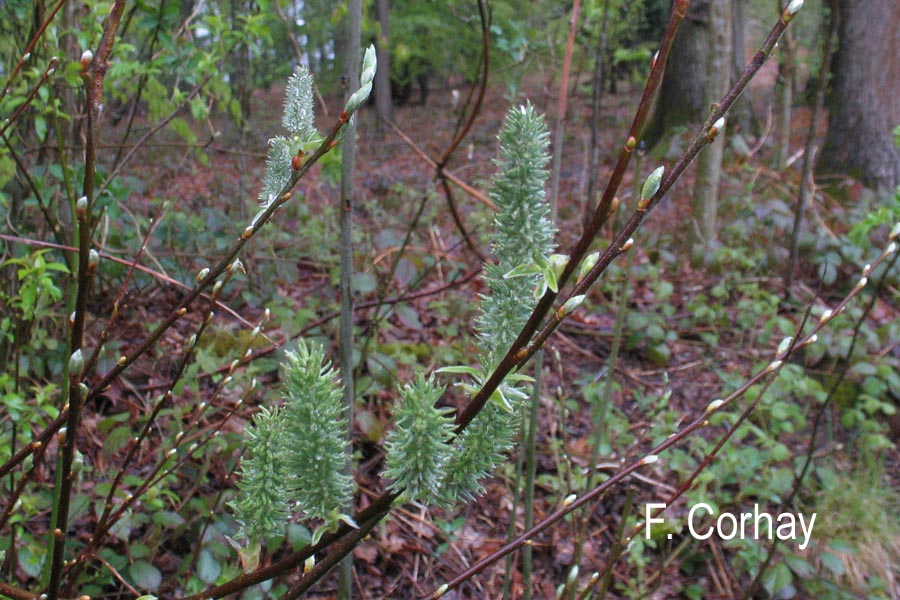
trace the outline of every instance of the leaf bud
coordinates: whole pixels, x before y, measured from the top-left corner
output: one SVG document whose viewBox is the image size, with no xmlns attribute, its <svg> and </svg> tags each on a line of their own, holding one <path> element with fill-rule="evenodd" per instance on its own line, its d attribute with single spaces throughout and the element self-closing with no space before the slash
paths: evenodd
<svg viewBox="0 0 900 600">
<path fill-rule="evenodd" d="M 621 252 L 627 252 L 633 246 L 634 242 L 633 238 L 629 238 L 623 243 L 621 247 Z"/>
<path fill-rule="evenodd" d="M 789 4 L 787 8 L 787 12 L 792 16 L 796 14 L 802 7 L 804 3 L 804 0 L 792 0 Z"/>
<path fill-rule="evenodd" d="M 783 358 L 791 347 L 793 343 L 794 339 L 791 335 L 783 339 L 780 343 L 776 351 L 776 358 L 779 359 Z"/>
<path fill-rule="evenodd" d="M 640 461 L 642 465 L 647 465 L 655 463 L 658 461 L 658 455 L 652 454 L 645 457 Z"/>
<path fill-rule="evenodd" d="M 707 133 L 707 140 L 711 142 L 715 139 L 720 131 L 724 128 L 725 122 L 724 117 L 721 117 L 715 121 L 715 122 L 710 128 Z"/>
<path fill-rule="evenodd" d="M 233 275 L 239 271 L 242 273 L 246 274 L 246 270 L 242 262 L 239 258 L 235 258 L 233 262 L 227 267 L 228 272 Z"/>
<path fill-rule="evenodd" d="M 600 254 L 599 252 L 595 252 L 588 255 L 582 262 L 580 267 L 579 274 L 577 280 L 579 282 L 588 274 L 599 261 Z"/>
<path fill-rule="evenodd" d="M 900 222 L 899 222 L 894 225 L 889 235 L 889 239 L 893 241 L 900 237 Z"/>
<path fill-rule="evenodd" d="M 449 589 L 448 583 L 444 583 L 436 589 L 432 595 L 432 599 L 435 600 L 439 598 L 445 594 Z"/>
<path fill-rule="evenodd" d="M 75 205 L 75 210 L 77 220 L 82 220 L 86 218 L 88 205 L 88 200 L 86 196 L 81 196 L 83 197 L 78 198 Z"/>
<path fill-rule="evenodd" d="M 96 270 L 99 264 L 99 254 L 94 248 L 89 249 L 87 267 L 88 274 L 93 274 Z"/>
<path fill-rule="evenodd" d="M 638 205 L 638 210 L 644 211 L 649 206 L 649 202 L 658 191 L 660 187 L 665 168 L 664 166 L 660 166 L 649 175 L 642 187 L 640 199 Z"/>
<path fill-rule="evenodd" d="M 316 561 L 315 557 L 316 556 L 312 555 L 305 560 L 304 564 L 304 568 L 303 570 L 304 574 L 308 573 L 315 567 Z"/>
<path fill-rule="evenodd" d="M 723 405 L 724 405 L 724 401 L 721 399 L 716 399 L 709 404 L 705 411 L 706 415 L 715 411 Z"/>
<path fill-rule="evenodd" d="M 581 294 L 569 298 L 561 308 L 557 311 L 556 315 L 559 320 L 561 320 L 576 310 L 583 302 L 585 298 L 585 294 Z"/>
<path fill-rule="evenodd" d="M 87 69 L 91 63 L 93 59 L 93 55 L 92 51 L 88 49 L 89 50 L 84 50 L 80 58 L 79 62 L 83 69 Z"/>
<path fill-rule="evenodd" d="M 563 507 L 567 507 L 574 503 L 575 502 L 577 498 L 577 494 L 570 494 L 570 495 L 566 497 L 563 501 L 562 505 Z"/>
<path fill-rule="evenodd" d="M 80 348 L 74 351 L 69 359 L 68 368 L 70 378 L 78 378 L 81 374 L 84 364 L 84 360 L 82 351 Z"/>
<path fill-rule="evenodd" d="M 210 270 L 208 267 L 201 269 L 198 273 L 195 278 L 195 283 L 200 284 L 209 274 Z"/>
<path fill-rule="evenodd" d="M 779 360 L 775 360 L 766 367 L 765 372 L 766 374 L 771 373 L 781 367 L 783 361 Z"/>
</svg>

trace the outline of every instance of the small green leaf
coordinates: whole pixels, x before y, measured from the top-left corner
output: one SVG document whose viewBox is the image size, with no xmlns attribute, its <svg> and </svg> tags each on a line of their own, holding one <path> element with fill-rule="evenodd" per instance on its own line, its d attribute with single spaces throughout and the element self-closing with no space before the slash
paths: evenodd
<svg viewBox="0 0 900 600">
<path fill-rule="evenodd" d="M 209 550 L 203 547 L 199 553 L 197 563 L 197 575 L 204 583 L 211 584 L 215 583 L 222 571 L 222 567 Z"/>
<path fill-rule="evenodd" d="M 437 373 L 462 374 L 466 374 L 476 378 L 482 377 L 481 371 L 472 367 L 464 366 L 448 366 L 436 370 Z"/>
<path fill-rule="evenodd" d="M 162 581 L 162 575 L 160 571 L 150 563 L 144 560 L 138 560 L 131 564 L 129 568 L 129 573 L 133 584 L 138 588 L 153 591 L 157 590 Z"/>
<path fill-rule="evenodd" d="M 845 570 L 844 564 L 840 557 L 834 554 L 828 552 L 824 552 L 820 555 L 820 559 L 823 565 L 836 575 L 841 576 L 844 574 Z"/>
<path fill-rule="evenodd" d="M 154 523 L 162 527 L 167 528 L 177 527 L 185 523 L 185 519 L 177 513 L 170 511 L 158 511 L 153 513 L 151 518 Z"/>
</svg>

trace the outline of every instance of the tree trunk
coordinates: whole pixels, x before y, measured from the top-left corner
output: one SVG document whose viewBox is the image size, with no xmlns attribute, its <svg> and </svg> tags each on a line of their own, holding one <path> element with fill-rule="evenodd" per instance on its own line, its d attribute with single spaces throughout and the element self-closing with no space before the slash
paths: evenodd
<svg viewBox="0 0 900 600">
<path fill-rule="evenodd" d="M 839 47 L 834 60 L 832 85 L 829 100 L 829 127 L 819 164 L 819 172 L 845 172 L 857 177 L 864 183 L 882 193 L 891 193 L 900 182 L 900 152 L 894 142 L 893 130 L 900 122 L 900 3 L 896 0 L 842 0 L 838 3 L 840 12 Z"/>
<path fill-rule="evenodd" d="M 747 65 L 746 48 L 746 38 L 745 31 L 746 27 L 745 10 L 746 0 L 732 0 L 732 81 L 736 81 L 743 72 Z M 739 132 L 746 136 L 752 133 L 757 133 L 758 129 L 756 125 L 749 95 L 746 90 L 737 99 L 729 112 L 729 121 L 732 127 L 732 134 Z"/>
<path fill-rule="evenodd" d="M 778 75 L 776 88 L 777 106 L 778 115 L 776 123 L 776 138 L 774 151 L 772 159 L 772 166 L 775 170 L 780 172 L 785 170 L 790 156 L 791 119 L 793 100 L 793 91 L 795 74 L 794 63 L 794 46 L 792 32 L 790 27 L 783 35 L 779 43 Z M 775 14 L 781 14 L 783 9 L 782 0 L 775 0 Z"/>
<path fill-rule="evenodd" d="M 673 127 L 702 122 L 709 109 L 707 94 L 707 61 L 710 54 L 709 19 L 711 0 L 696 0 L 690 4 L 686 18 L 680 27 L 669 56 L 655 111 L 642 136 L 649 147 L 656 145 Z"/>
<path fill-rule="evenodd" d="M 717 222 L 718 192 L 725 137 L 724 125 L 714 142 L 704 149 L 698 158 L 695 186 L 692 201 L 691 260 L 696 264 L 702 264 L 708 257 L 717 236 Z M 710 49 L 706 63 L 708 85 L 706 91 L 705 106 L 710 106 L 716 102 L 726 93 L 730 86 L 731 66 L 731 45 L 732 37 L 731 26 L 732 10 L 730 4 L 732 0 L 715 0 L 710 4 L 709 13 L 708 45 Z"/>
<path fill-rule="evenodd" d="M 376 111 L 378 118 L 376 127 L 379 132 L 383 131 L 383 120 L 393 120 L 390 77 L 391 71 L 390 67 L 389 0 L 376 0 L 376 14 L 380 29 L 380 34 L 376 43 L 377 70 L 375 75 L 374 88 Z"/>
</svg>

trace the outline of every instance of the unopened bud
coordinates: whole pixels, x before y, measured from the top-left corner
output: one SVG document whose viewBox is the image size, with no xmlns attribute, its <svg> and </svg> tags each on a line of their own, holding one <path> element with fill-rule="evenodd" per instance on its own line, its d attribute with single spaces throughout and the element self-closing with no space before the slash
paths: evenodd
<svg viewBox="0 0 900 600">
<path fill-rule="evenodd" d="M 314 568 L 316 563 L 315 557 L 314 555 L 307 558 L 304 563 L 304 574 L 308 573 Z"/>
<path fill-rule="evenodd" d="M 585 298 L 585 294 L 570 297 L 561 308 L 557 311 L 556 315 L 559 320 L 561 320 L 576 310 L 583 302 Z"/>
<path fill-rule="evenodd" d="M 88 200 L 86 196 L 82 196 L 76 200 L 75 208 L 76 218 L 79 220 L 83 220 L 87 215 Z"/>
<path fill-rule="evenodd" d="M 599 252 L 595 252 L 588 255 L 582 262 L 580 267 L 579 274 L 577 280 L 580 282 L 591 270 L 596 265 L 599 260 L 600 254 Z"/>
<path fill-rule="evenodd" d="M 860 290 L 866 286 L 868 282 L 868 277 L 864 276 L 860 278 L 855 287 L 856 291 Z"/>
<path fill-rule="evenodd" d="M 199 284 L 202 281 L 207 277 L 211 269 L 207 268 L 203 268 L 203 269 L 199 271 L 195 278 L 195 282 Z"/>
<path fill-rule="evenodd" d="M 704 412 L 707 414 L 714 412 L 724 404 L 724 401 L 721 399 L 716 399 L 709 404 Z"/>
<path fill-rule="evenodd" d="M 710 142 L 717 137 L 718 133 L 724 128 L 725 121 L 724 117 L 720 117 L 712 126 L 707 133 L 707 138 Z"/>
<path fill-rule="evenodd" d="M 780 359 L 784 357 L 793 344 L 794 338 L 789 336 L 784 338 L 780 343 L 776 351 L 776 358 Z"/>
<path fill-rule="evenodd" d="M 658 461 L 658 456 L 656 455 L 648 455 L 641 460 L 641 464 L 643 465 L 647 465 L 652 464 Z"/>
<path fill-rule="evenodd" d="M 660 187 L 665 168 L 664 166 L 660 166 L 649 175 L 642 187 L 640 199 L 638 205 L 638 210 L 646 210 L 650 201 L 658 191 Z"/>
<path fill-rule="evenodd" d="M 563 507 L 567 507 L 574 503 L 577 498 L 577 494 L 571 494 L 565 498 L 562 504 Z"/>
<path fill-rule="evenodd" d="M 88 50 L 83 51 L 79 61 L 83 69 L 87 69 L 91 63 L 93 59 L 93 55 L 92 51 L 88 49 Z"/>
<path fill-rule="evenodd" d="M 83 354 L 81 349 L 77 349 L 71 354 L 68 365 L 69 376 L 72 378 L 78 378 L 81 374 L 84 364 Z"/>
<path fill-rule="evenodd" d="M 621 248 L 621 252 L 627 252 L 633 246 L 634 242 L 633 238 L 628 238 L 623 244 Z"/>
<path fill-rule="evenodd" d="M 779 360 L 775 360 L 766 367 L 765 371 L 767 374 L 772 372 L 776 370 L 781 367 L 783 361 Z"/>
<path fill-rule="evenodd" d="M 445 594 L 449 589 L 449 585 L 445 583 L 436 589 L 432 595 L 432 599 L 435 600 L 439 598 Z"/>
<path fill-rule="evenodd" d="M 804 0 L 792 0 L 789 4 L 787 8 L 787 12 L 792 16 L 796 14 L 802 7 L 804 3 Z"/>
<path fill-rule="evenodd" d="M 899 222 L 894 225 L 889 235 L 889 239 L 892 240 L 896 240 L 899 236 L 900 238 L 900 222 Z"/>
<path fill-rule="evenodd" d="M 93 274 L 96 270 L 99 264 L 99 254 L 95 249 L 91 248 L 88 254 L 88 258 L 87 269 L 89 274 Z"/>
</svg>

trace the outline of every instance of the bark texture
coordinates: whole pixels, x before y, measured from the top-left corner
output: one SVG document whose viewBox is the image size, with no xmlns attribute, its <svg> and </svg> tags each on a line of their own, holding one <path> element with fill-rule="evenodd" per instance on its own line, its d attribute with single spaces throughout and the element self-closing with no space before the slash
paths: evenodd
<svg viewBox="0 0 900 600">
<path fill-rule="evenodd" d="M 840 12 L 839 47 L 834 59 L 832 87 L 828 102 L 830 112 L 828 132 L 819 163 L 819 172 L 841 172 L 850 174 L 881 193 L 890 193 L 900 182 L 900 152 L 894 142 L 893 130 L 900 122 L 900 2 L 896 0 L 842 0 L 838 3 Z"/>
<path fill-rule="evenodd" d="M 710 54 L 709 17 L 711 0 L 696 0 L 690 4 L 686 18 L 680 27 L 670 53 L 655 110 L 652 118 L 645 129 L 643 137 L 650 147 L 658 143 L 665 134 L 674 127 L 691 123 L 699 124 L 708 114 L 709 106 L 707 102 L 707 58 Z"/>
</svg>

